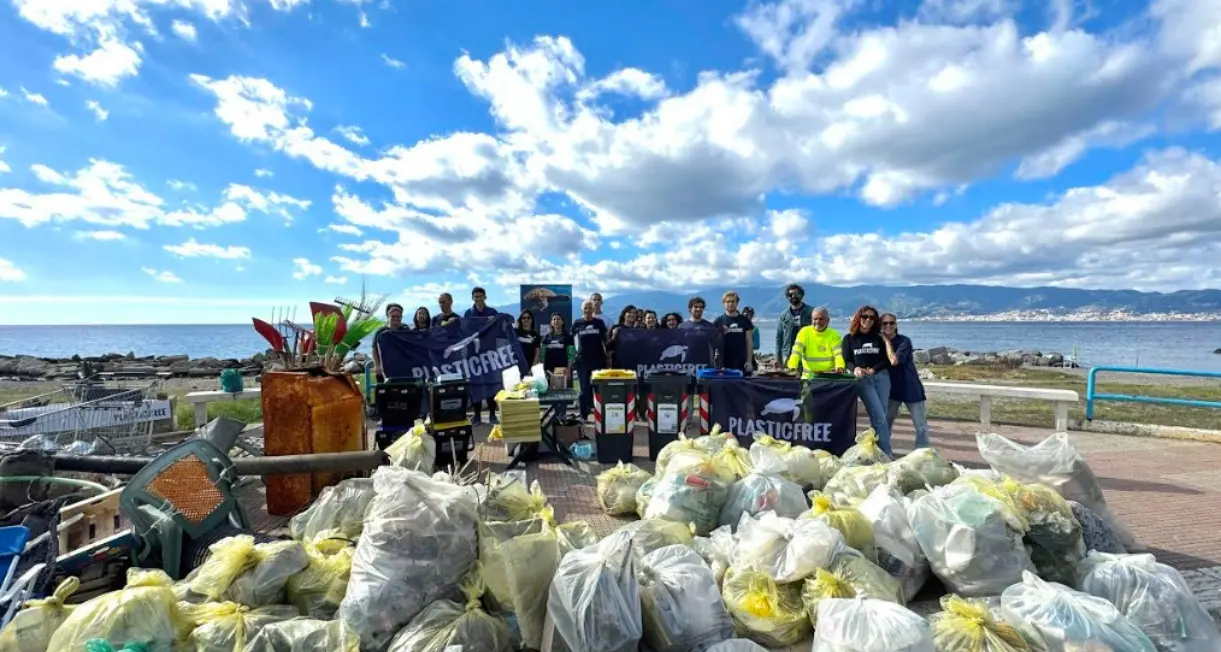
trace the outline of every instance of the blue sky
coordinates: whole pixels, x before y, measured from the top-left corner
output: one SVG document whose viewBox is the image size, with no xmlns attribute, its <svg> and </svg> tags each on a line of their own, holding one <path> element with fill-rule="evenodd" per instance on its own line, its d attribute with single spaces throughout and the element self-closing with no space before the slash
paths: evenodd
<svg viewBox="0 0 1221 652">
<path fill-rule="evenodd" d="M 493 303 L 512 302 L 522 282 L 574 283 L 578 294 L 782 284 L 791 280 L 837 284 L 978 283 L 1165 290 L 1221 286 L 1221 150 L 1221 52 L 1208 28 L 1221 23 L 1221 0 L 1160 0 L 1151 4 L 940 0 L 900 3 L 817 0 L 591 3 L 415 2 L 376 0 L 9 0 L 0 14 L 0 323 L 231 323 L 287 303 L 359 294 L 361 284 L 404 303 L 428 303 L 445 288 L 462 297 L 475 282 L 488 288 Z"/>
</svg>

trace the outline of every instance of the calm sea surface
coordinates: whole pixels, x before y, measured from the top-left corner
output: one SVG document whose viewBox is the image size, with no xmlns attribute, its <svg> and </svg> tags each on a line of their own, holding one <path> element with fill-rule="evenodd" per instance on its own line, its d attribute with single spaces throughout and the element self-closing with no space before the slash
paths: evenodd
<svg viewBox="0 0 1221 652">
<path fill-rule="evenodd" d="M 1212 352 L 1221 347 L 1221 322 L 1159 322 L 1137 323 L 1103 322 L 910 322 L 901 324 L 901 331 L 912 338 L 918 348 L 945 346 L 971 351 L 995 351 L 1019 349 L 1069 353 L 1076 347 L 1083 366 L 1109 364 L 1216 371 L 1221 371 L 1221 356 Z M 150 325 L 142 326 L 0 326 L 0 355 L 24 354 L 45 357 L 134 352 L 138 355 L 184 354 L 196 357 L 242 358 L 267 348 L 265 343 L 249 325 L 218 325 L 180 326 Z M 760 322 L 763 353 L 774 351 L 775 322 Z M 834 326 L 844 333 L 848 324 L 836 322 Z"/>
</svg>

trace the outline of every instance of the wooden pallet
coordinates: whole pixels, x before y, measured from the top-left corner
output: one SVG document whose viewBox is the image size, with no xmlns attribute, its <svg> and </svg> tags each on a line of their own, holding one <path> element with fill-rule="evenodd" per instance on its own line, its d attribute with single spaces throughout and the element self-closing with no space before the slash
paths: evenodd
<svg viewBox="0 0 1221 652">
<path fill-rule="evenodd" d="M 102 540 L 109 538 L 130 528 L 130 524 L 122 513 L 119 500 L 123 488 L 118 488 L 88 499 L 67 505 L 60 510 L 61 522 L 58 531 L 60 556 L 71 554 L 74 551 L 90 546 Z"/>
</svg>

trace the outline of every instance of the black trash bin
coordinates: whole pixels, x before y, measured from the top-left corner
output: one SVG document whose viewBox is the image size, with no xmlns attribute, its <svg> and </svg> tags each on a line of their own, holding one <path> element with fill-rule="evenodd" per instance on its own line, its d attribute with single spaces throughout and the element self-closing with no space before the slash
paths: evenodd
<svg viewBox="0 0 1221 652">
<path fill-rule="evenodd" d="M 376 385 L 374 392 L 375 404 L 381 419 L 382 428 L 392 431 L 400 431 L 413 427 L 416 421 L 423 418 L 423 402 L 425 386 L 421 380 L 413 379 L 388 379 Z"/>
<path fill-rule="evenodd" d="M 468 462 L 468 452 L 473 449 L 473 427 L 469 420 L 465 420 L 455 423 L 435 425 L 431 427 L 431 433 L 436 442 L 436 468 L 443 470 L 455 465 L 454 471 L 458 470 Z"/>
<path fill-rule="evenodd" d="M 689 405 L 691 378 L 684 373 L 669 371 L 657 371 L 649 373 L 646 377 L 646 399 L 645 418 L 648 428 L 648 441 L 649 459 L 655 461 L 664 446 L 678 439 L 679 434 L 685 432 L 689 417 Z"/>
<path fill-rule="evenodd" d="M 592 377 L 595 439 L 598 462 L 603 464 L 630 463 L 633 458 L 634 430 L 637 379 L 634 372 L 614 369 L 594 372 Z"/>
<path fill-rule="evenodd" d="M 433 423 L 447 423 L 460 422 L 467 419 L 467 411 L 470 404 L 468 380 L 461 378 L 454 379 L 440 380 L 433 379 L 428 385 L 429 400 L 428 411 Z"/>
</svg>

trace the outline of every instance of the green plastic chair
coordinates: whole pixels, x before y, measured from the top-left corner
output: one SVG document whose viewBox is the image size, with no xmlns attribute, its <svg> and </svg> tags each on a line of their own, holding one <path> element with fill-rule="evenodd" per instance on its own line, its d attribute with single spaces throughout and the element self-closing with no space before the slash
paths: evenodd
<svg viewBox="0 0 1221 652">
<path fill-rule="evenodd" d="M 233 482 L 237 477 L 231 460 L 216 446 L 206 440 L 197 439 L 184 442 L 168 450 L 138 472 L 120 494 L 120 507 L 130 521 L 140 543 L 137 559 L 143 566 L 159 555 L 162 567 L 173 579 L 180 579 L 206 555 L 207 547 L 224 537 L 250 532 L 251 521 L 233 491 Z"/>
</svg>

